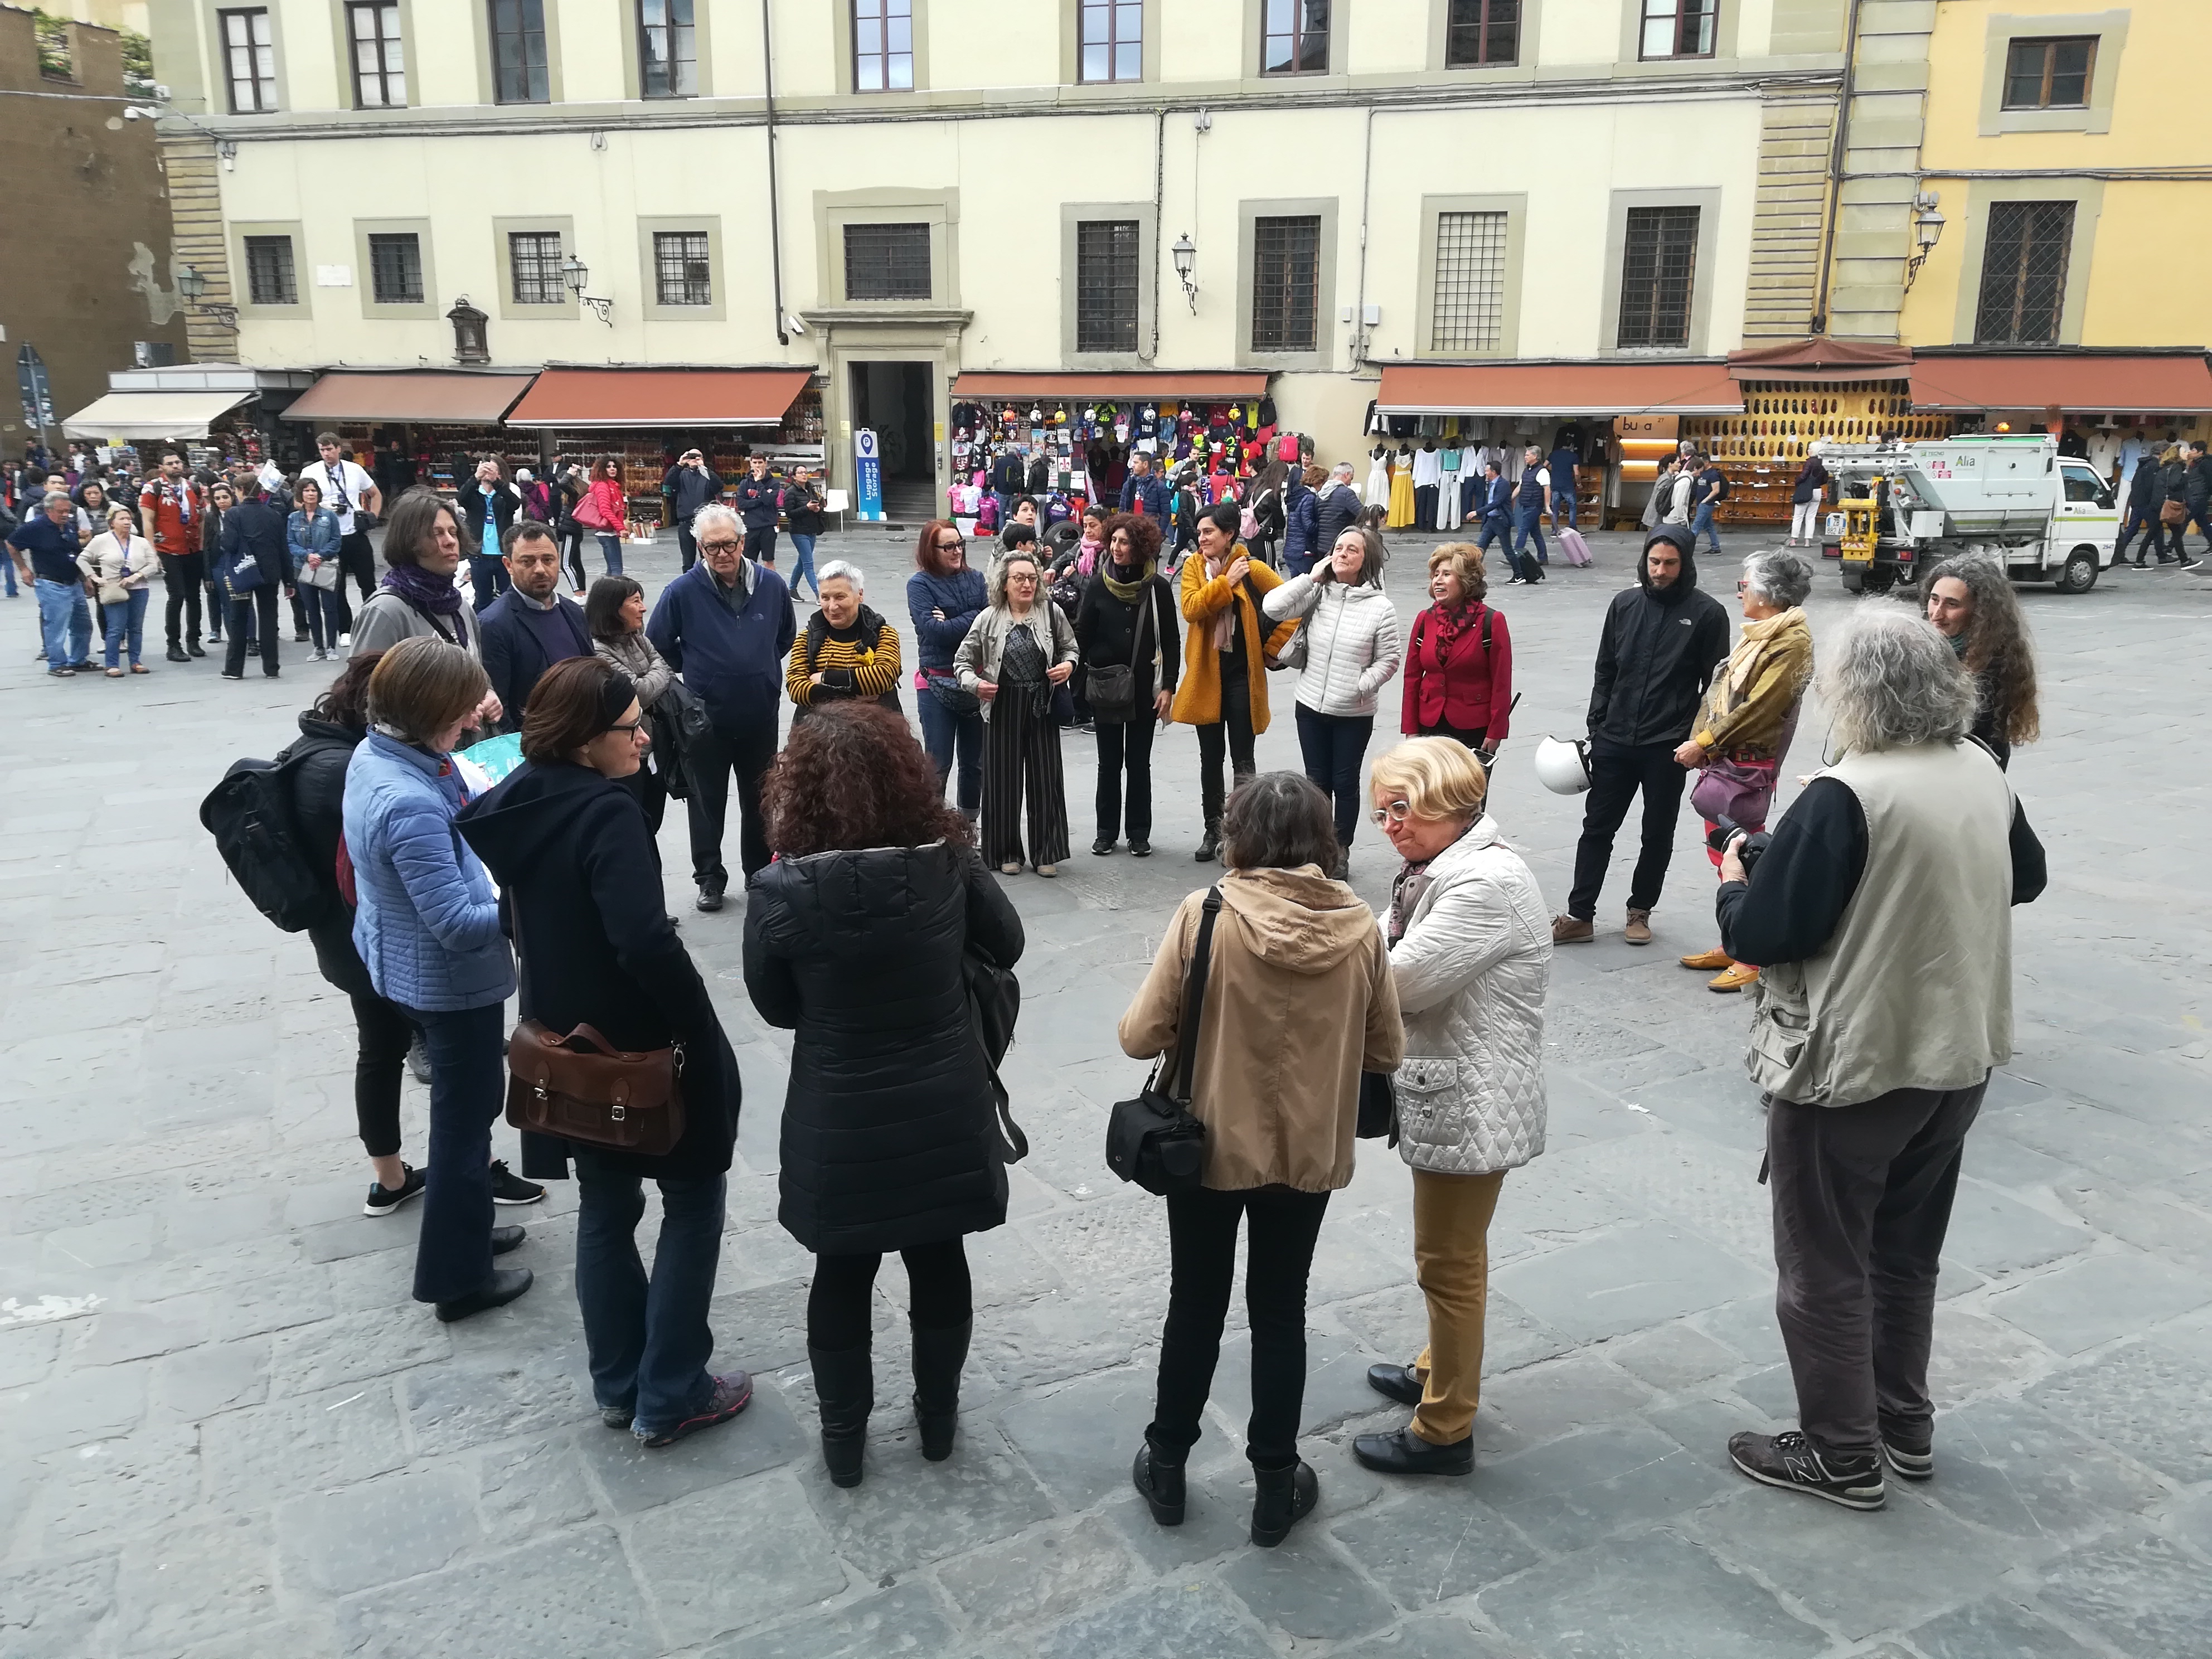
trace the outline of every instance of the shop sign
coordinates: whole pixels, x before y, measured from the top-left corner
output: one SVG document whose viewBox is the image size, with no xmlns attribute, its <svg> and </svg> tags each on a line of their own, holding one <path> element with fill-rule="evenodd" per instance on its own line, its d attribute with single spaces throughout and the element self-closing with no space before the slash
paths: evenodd
<svg viewBox="0 0 2212 1659">
<path fill-rule="evenodd" d="M 881 460 L 876 431 L 863 428 L 854 434 L 855 475 L 858 516 L 864 521 L 884 521 L 885 518 L 883 498 Z"/>
<path fill-rule="evenodd" d="M 1680 417 L 1674 415 L 1646 413 L 1615 416 L 1613 428 L 1616 436 L 1623 439 L 1675 440 L 1679 434 Z"/>
</svg>

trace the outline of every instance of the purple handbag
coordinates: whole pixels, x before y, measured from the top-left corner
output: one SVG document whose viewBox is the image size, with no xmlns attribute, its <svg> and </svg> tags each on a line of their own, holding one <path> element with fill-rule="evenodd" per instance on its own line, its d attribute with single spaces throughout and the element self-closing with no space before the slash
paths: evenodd
<svg viewBox="0 0 2212 1659">
<path fill-rule="evenodd" d="M 1779 762 L 1745 763 L 1717 757 L 1705 763 L 1691 793 L 1691 805 L 1706 821 L 1717 823 L 1723 817 L 1747 830 L 1764 827 L 1778 779 Z"/>
</svg>

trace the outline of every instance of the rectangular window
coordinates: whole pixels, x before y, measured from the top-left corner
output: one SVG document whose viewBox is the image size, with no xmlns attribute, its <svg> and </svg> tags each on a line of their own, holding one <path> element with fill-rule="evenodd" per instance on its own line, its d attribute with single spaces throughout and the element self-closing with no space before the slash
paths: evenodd
<svg viewBox="0 0 2212 1659">
<path fill-rule="evenodd" d="M 1438 215 L 1430 349 L 1439 352 L 1481 352 L 1496 350 L 1500 343 L 1504 303 L 1508 215 L 1503 211 L 1444 212 Z"/>
<path fill-rule="evenodd" d="M 638 0 L 641 94 L 647 99 L 694 96 L 697 89 L 696 34 L 693 0 Z"/>
<path fill-rule="evenodd" d="M 1508 66 L 1516 64 L 1521 0 L 1450 0 L 1447 23 L 1446 60 L 1447 67 Z"/>
<path fill-rule="evenodd" d="M 550 82 L 543 0 L 490 0 L 489 13 L 492 40 L 495 100 L 499 103 L 543 103 L 550 100 Z"/>
<path fill-rule="evenodd" d="M 932 297 L 930 227 L 927 223 L 851 224 L 844 228 L 845 291 L 847 300 L 927 300 Z"/>
<path fill-rule="evenodd" d="M 288 235 L 250 235 L 244 238 L 249 302 L 259 306 L 293 306 L 298 303 L 292 241 Z"/>
<path fill-rule="evenodd" d="M 419 240 L 416 233 L 371 234 L 368 236 L 374 302 L 380 304 L 422 304 L 425 299 Z"/>
<path fill-rule="evenodd" d="M 856 92 L 910 90 L 914 88 L 913 0 L 851 0 L 854 60 L 854 88 Z"/>
<path fill-rule="evenodd" d="M 1316 216 L 1256 218 L 1254 222 L 1254 282 L 1251 348 L 1255 351 L 1310 351 L 1316 349 L 1317 334 L 1318 262 L 1321 219 Z"/>
<path fill-rule="evenodd" d="M 1719 0 L 1643 0 L 1640 57 L 1644 60 L 1714 56 Z"/>
<path fill-rule="evenodd" d="M 1262 75 L 1320 74 L 1328 72 L 1330 0 L 1262 0 L 1262 30 L 1261 70 Z"/>
<path fill-rule="evenodd" d="M 1142 80 L 1142 0 L 1081 0 L 1079 79 L 1085 82 L 1137 82 Z"/>
<path fill-rule="evenodd" d="M 265 112 L 276 109 L 273 40 L 270 12 L 266 8 L 220 11 L 217 15 L 232 113 Z"/>
<path fill-rule="evenodd" d="M 708 234 L 704 232 L 657 233 L 653 235 L 657 302 L 663 306 L 708 306 L 712 304 L 711 283 Z"/>
<path fill-rule="evenodd" d="M 1974 336 L 1977 344 L 2052 344 L 2059 339 L 2075 211 L 2074 202 L 1997 202 L 1990 204 Z"/>
<path fill-rule="evenodd" d="M 356 106 L 363 109 L 404 106 L 407 101 L 399 7 L 396 0 L 356 0 L 346 7 Z"/>
<path fill-rule="evenodd" d="M 1085 352 L 1133 352 L 1138 349 L 1139 226 L 1137 221 L 1079 222 L 1077 226 L 1077 300 L 1076 350 Z"/>
<path fill-rule="evenodd" d="M 2007 58 L 2002 107 L 2008 109 L 2086 108 L 2097 46 L 2097 36 L 2014 40 L 2010 42 Z"/>
<path fill-rule="evenodd" d="M 557 305 L 565 303 L 566 296 L 562 274 L 563 254 L 560 232 L 509 233 L 508 239 L 514 304 Z"/>
<path fill-rule="evenodd" d="M 1629 209 L 1626 223 L 1617 346 L 1620 349 L 1680 349 L 1688 346 L 1699 216 L 1696 206 Z"/>
</svg>

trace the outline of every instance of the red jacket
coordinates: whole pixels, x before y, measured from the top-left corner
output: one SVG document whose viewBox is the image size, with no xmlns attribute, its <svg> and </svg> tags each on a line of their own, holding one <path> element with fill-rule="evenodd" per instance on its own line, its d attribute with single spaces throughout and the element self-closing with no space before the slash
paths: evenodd
<svg viewBox="0 0 2212 1659">
<path fill-rule="evenodd" d="M 1486 744 L 1494 744 L 1505 738 L 1512 694 L 1511 647 L 1506 620 L 1503 615 L 1478 602 L 1468 626 L 1445 649 L 1439 636 L 1434 605 L 1419 612 L 1413 627 L 1403 674 L 1402 732 L 1415 736 L 1425 727 L 1445 724 L 1461 730 L 1484 730 Z M 1490 652 L 1486 661 L 1482 641 L 1486 619 L 1490 631 Z"/>
<path fill-rule="evenodd" d="M 187 477 L 174 486 L 158 473 L 146 480 L 139 496 L 141 527 L 161 555 L 188 555 L 200 550 L 206 504 L 205 492 Z M 189 495 L 192 510 L 188 522 L 185 520 L 178 499 L 179 488 Z"/>
</svg>

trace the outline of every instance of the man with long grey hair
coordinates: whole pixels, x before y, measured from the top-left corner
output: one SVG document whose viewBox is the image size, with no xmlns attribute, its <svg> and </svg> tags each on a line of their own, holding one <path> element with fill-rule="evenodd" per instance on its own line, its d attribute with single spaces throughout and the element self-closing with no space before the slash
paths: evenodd
<svg viewBox="0 0 2212 1659">
<path fill-rule="evenodd" d="M 1839 759 L 1808 783 L 1748 872 L 1740 836 L 1724 855 L 1717 909 L 1725 951 L 1760 965 L 1746 1067 L 1765 1091 L 1778 1285 L 1776 1308 L 1799 1400 L 1799 1429 L 1778 1435 L 1737 1433 L 1728 1447 L 1737 1468 L 1754 1480 L 1862 1510 L 1884 1505 L 1884 1466 L 1913 1481 L 1933 1476 L 1932 1407 L 1926 1386 L 1936 1279 L 1966 1135 L 1980 1108 L 1990 1073 L 2012 1054 L 2010 907 L 2038 897 L 2046 881 L 2044 853 L 1990 751 L 1968 738 L 1977 710 L 1974 682 L 1934 626 L 1900 606 L 1862 605 L 1827 645 L 1814 683 Z"/>
</svg>

